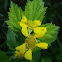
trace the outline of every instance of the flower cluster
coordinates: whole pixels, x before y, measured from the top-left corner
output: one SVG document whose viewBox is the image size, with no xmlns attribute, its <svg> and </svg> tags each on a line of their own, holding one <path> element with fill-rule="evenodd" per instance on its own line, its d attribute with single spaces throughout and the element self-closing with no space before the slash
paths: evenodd
<svg viewBox="0 0 62 62">
<path fill-rule="evenodd" d="M 25 40 L 25 43 L 17 47 L 16 46 L 15 56 L 18 57 L 24 57 L 28 60 L 32 60 L 32 48 L 33 50 L 36 46 L 37 47 L 44 49 L 47 49 L 48 48 L 48 44 L 44 42 L 40 42 L 39 44 L 39 40 L 38 42 L 37 38 L 40 38 L 44 36 L 47 31 L 46 27 L 41 27 L 40 28 L 41 24 L 40 20 L 36 20 L 32 21 L 33 20 L 27 20 L 27 19 L 24 15 L 21 20 L 21 21 L 18 22 L 21 28 L 22 28 L 21 31 L 23 35 L 27 37 Z M 33 32 L 33 33 L 32 34 L 32 32 Z"/>
</svg>

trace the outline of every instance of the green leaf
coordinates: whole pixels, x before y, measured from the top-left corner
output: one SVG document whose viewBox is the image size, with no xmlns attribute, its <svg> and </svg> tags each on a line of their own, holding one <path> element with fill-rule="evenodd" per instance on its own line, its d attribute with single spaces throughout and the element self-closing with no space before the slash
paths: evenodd
<svg viewBox="0 0 62 62">
<path fill-rule="evenodd" d="M 13 30 L 13 31 L 17 31 L 17 29 L 13 26 L 9 20 L 8 21 L 4 21 L 9 25 L 7 26 Z"/>
<path fill-rule="evenodd" d="M 0 62 L 8 62 L 9 58 L 5 53 L 0 50 Z"/>
<path fill-rule="evenodd" d="M 59 27 L 54 25 L 55 24 L 49 23 L 45 24 L 43 24 L 42 27 L 47 27 L 47 31 L 45 35 L 41 38 L 38 39 L 42 41 L 40 42 L 45 42 L 49 44 L 50 47 L 51 43 L 55 41 L 56 40 L 59 29 Z"/>
<path fill-rule="evenodd" d="M 16 42 L 16 34 L 10 29 L 9 28 L 7 34 L 7 38 L 6 42 L 9 48 L 9 49 L 14 50 L 15 50 L 15 48 L 18 44 Z"/>
<path fill-rule="evenodd" d="M 28 20 L 38 20 L 42 21 L 44 17 L 45 13 L 47 7 L 44 7 L 44 2 L 43 2 L 40 0 L 34 0 L 32 1 L 28 0 L 28 1 L 25 8 L 25 16 L 26 16 Z"/>
<path fill-rule="evenodd" d="M 33 52 L 41 50 L 41 48 L 37 47 L 36 47 L 31 51 Z"/>
<path fill-rule="evenodd" d="M 33 52 L 33 54 L 32 61 L 29 62 L 40 62 L 41 56 L 41 52 L 39 51 L 35 51 L 37 52 Z"/>
<path fill-rule="evenodd" d="M 10 11 L 9 13 L 8 11 L 9 21 L 6 21 L 6 22 L 13 31 L 15 29 L 13 28 L 21 29 L 18 23 L 18 21 L 20 21 L 23 14 L 23 13 L 22 9 L 12 2 L 11 1 L 11 5 L 10 8 L 11 6 Z"/>
<path fill-rule="evenodd" d="M 44 58 L 46 57 L 42 58 L 41 57 L 41 62 L 52 62 L 52 60 L 48 57 Z"/>
</svg>

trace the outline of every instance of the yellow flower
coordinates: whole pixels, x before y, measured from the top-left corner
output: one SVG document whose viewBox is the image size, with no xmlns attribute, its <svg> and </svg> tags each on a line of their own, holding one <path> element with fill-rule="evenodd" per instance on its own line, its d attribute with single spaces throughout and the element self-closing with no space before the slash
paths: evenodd
<svg viewBox="0 0 62 62">
<path fill-rule="evenodd" d="M 47 49 L 48 48 L 48 44 L 44 42 L 38 43 L 38 40 L 37 42 L 36 38 L 40 38 L 44 36 L 47 31 L 46 27 L 37 27 L 41 25 L 41 24 L 40 20 L 36 20 L 32 21 L 33 20 L 27 20 L 27 19 L 24 15 L 21 20 L 21 21 L 18 22 L 19 24 L 22 28 L 22 30 L 21 30 L 23 35 L 27 37 L 24 44 L 20 45 L 21 46 L 16 47 L 16 54 L 15 55 L 16 57 L 20 57 L 21 54 L 25 56 L 24 57 L 28 60 L 32 60 L 32 49 L 36 48 L 34 47 L 39 47 L 43 49 Z M 29 30 L 31 30 L 35 33 L 31 34 L 29 33 Z M 20 55 L 19 56 L 19 54 L 20 54 Z"/>
<path fill-rule="evenodd" d="M 47 31 L 46 27 L 37 27 L 33 29 L 34 33 L 35 33 L 34 38 L 40 38 L 44 36 Z"/>
<path fill-rule="evenodd" d="M 22 30 L 21 30 L 23 35 L 27 37 L 31 35 L 27 33 L 29 33 L 29 30 L 27 30 L 29 29 L 34 31 L 35 35 L 34 34 L 34 38 L 40 38 L 44 36 L 47 31 L 46 27 L 37 27 L 41 25 L 41 24 L 40 20 L 36 20 L 32 21 L 33 20 L 27 20 L 27 19 L 24 15 L 21 20 L 21 21 L 18 22 L 19 24 L 22 28 Z M 29 28 L 27 29 L 27 26 Z"/>
<path fill-rule="evenodd" d="M 21 53 L 24 54 L 24 56 L 27 60 L 32 60 L 32 49 L 34 49 L 35 47 L 39 47 L 43 49 L 48 49 L 48 44 L 44 42 L 38 43 L 38 41 L 36 39 L 32 37 L 28 37 L 28 38 L 26 38 L 25 43 L 17 47 L 16 47 L 16 50 L 20 51 Z M 26 51 L 27 48 L 28 50 Z M 26 51 L 26 54 L 25 51 Z M 25 54 L 24 53 L 25 53 Z M 19 55 L 18 55 L 19 56 Z"/>
<path fill-rule="evenodd" d="M 16 50 L 14 55 L 18 58 L 23 57 L 25 52 L 26 47 L 25 49 L 25 43 L 20 46 L 16 47 Z M 21 48 L 21 49 L 20 50 L 20 48 Z"/>
<path fill-rule="evenodd" d="M 18 22 L 21 27 L 28 27 L 33 28 L 41 25 L 41 24 L 40 20 L 36 20 L 32 21 L 33 20 L 27 20 L 27 19 L 24 15 L 21 20 L 21 21 Z"/>
<path fill-rule="evenodd" d="M 25 52 L 26 47 L 25 49 L 25 43 L 20 46 L 16 47 L 16 50 L 20 52 L 22 53 L 20 54 L 24 54 Z M 20 49 L 21 47 L 21 51 Z"/>
<path fill-rule="evenodd" d="M 15 51 L 15 54 L 14 55 L 18 58 L 23 57 L 23 53 L 22 55 L 20 51 Z"/>
</svg>

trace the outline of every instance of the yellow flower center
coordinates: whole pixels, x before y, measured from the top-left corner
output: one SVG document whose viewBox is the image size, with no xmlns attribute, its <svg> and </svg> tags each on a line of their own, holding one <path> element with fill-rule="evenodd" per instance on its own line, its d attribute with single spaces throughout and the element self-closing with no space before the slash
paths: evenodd
<svg viewBox="0 0 62 62">
<path fill-rule="evenodd" d="M 32 20 L 29 20 L 27 24 L 28 24 L 29 27 L 33 28 L 37 26 Z"/>
<path fill-rule="evenodd" d="M 26 37 L 25 44 L 26 42 L 26 47 L 31 49 L 35 48 L 35 46 L 37 43 L 36 39 L 35 39 L 32 37 L 28 37 L 27 39 Z"/>
</svg>

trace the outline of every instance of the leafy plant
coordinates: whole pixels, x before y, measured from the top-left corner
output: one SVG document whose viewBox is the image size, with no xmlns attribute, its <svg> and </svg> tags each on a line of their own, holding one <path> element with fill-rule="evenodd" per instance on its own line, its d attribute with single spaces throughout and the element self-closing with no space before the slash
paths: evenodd
<svg viewBox="0 0 62 62">
<path fill-rule="evenodd" d="M 9 48 L 11 51 L 12 52 L 13 51 L 14 52 L 13 56 L 15 53 L 15 48 L 20 45 L 24 43 L 26 38 L 23 34 L 22 31 L 22 29 L 19 24 L 19 21 L 21 21 L 23 16 L 25 16 L 29 22 L 29 20 L 32 20 L 34 23 L 34 20 L 40 20 L 41 22 L 42 23 L 45 16 L 45 14 L 47 7 L 44 7 L 44 2 L 40 0 L 34 0 L 32 1 L 28 0 L 25 7 L 25 11 L 24 11 L 19 7 L 17 6 L 19 5 L 12 3 L 14 2 L 11 2 L 10 11 L 9 13 L 8 11 L 9 20 L 5 21 L 8 25 L 8 28 L 10 29 L 8 29 L 6 37 L 7 37 L 6 43 Z M 27 60 L 24 58 L 16 58 L 14 55 L 11 59 L 11 56 L 10 59 L 2 52 L 0 52 L 5 58 L 4 57 L 5 60 L 4 61 L 2 59 L 1 57 L 1 62 L 2 60 L 4 62 L 5 61 L 14 62 L 52 62 L 52 59 L 48 57 L 43 58 L 45 57 L 41 57 L 43 52 L 41 52 L 42 50 L 38 48 L 34 48 L 33 51 L 33 57 L 32 61 Z M 44 36 L 40 38 L 35 38 L 38 40 L 40 41 L 38 42 L 44 42 L 48 44 L 49 46 L 47 47 L 50 47 L 52 42 L 54 42 L 57 38 L 58 33 L 59 29 L 59 27 L 54 25 L 55 24 L 49 23 L 45 23 L 47 24 L 43 24 L 40 26 L 38 27 L 46 27 L 47 31 Z M 33 33 L 33 29 L 32 32 L 30 30 L 30 34 L 31 33 Z M 5 8 L 6 10 L 6 6 L 7 6 L 5 3 Z M 56 58 L 58 58 L 57 56 Z M 60 57 L 60 54 L 59 55 Z M 45 61 L 46 60 L 48 61 Z"/>
</svg>

